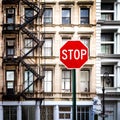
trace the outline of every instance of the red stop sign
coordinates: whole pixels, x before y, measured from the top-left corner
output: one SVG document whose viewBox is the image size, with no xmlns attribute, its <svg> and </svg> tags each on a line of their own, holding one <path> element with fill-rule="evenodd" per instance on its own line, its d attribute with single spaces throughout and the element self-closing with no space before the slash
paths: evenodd
<svg viewBox="0 0 120 120">
<path fill-rule="evenodd" d="M 88 48 L 79 40 L 73 40 L 75 41 L 70 40 L 66 42 L 60 49 L 60 60 L 66 67 L 70 69 L 81 68 L 85 63 L 88 59 Z"/>
</svg>

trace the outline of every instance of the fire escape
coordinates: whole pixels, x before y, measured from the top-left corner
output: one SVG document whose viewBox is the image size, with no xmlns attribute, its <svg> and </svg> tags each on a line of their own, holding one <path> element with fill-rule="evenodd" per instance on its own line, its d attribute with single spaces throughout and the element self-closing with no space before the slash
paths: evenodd
<svg viewBox="0 0 120 120">
<path fill-rule="evenodd" d="M 2 5 L 5 6 L 14 5 L 12 6 L 17 6 L 17 8 L 19 8 L 19 4 L 24 5 L 33 10 L 35 14 L 31 17 L 29 18 L 25 18 L 24 16 L 24 22 L 19 24 L 11 23 L 4 23 L 3 25 L 3 29 L 2 34 L 6 36 L 7 35 L 17 34 L 18 35 L 18 39 L 20 39 L 19 36 L 21 34 L 25 34 L 29 38 L 32 40 L 33 46 L 29 51 L 25 52 L 26 53 L 21 52 L 23 50 L 20 50 L 20 54 L 19 56 L 17 55 L 16 57 L 12 56 L 13 57 L 8 57 L 7 55 L 3 55 L 3 66 L 8 66 L 12 64 L 15 66 L 17 66 L 19 72 L 20 67 L 24 67 L 25 69 L 33 74 L 34 78 L 33 82 L 31 83 L 26 87 L 24 87 L 24 83 L 20 86 L 22 86 L 22 90 L 13 91 L 9 89 L 8 93 L 7 90 L 3 90 L 3 97 L 2 95 L 3 100 L 18 100 L 22 99 L 29 100 L 44 100 L 42 99 L 44 98 L 39 95 L 31 94 L 33 95 L 27 95 L 26 92 L 30 87 L 38 83 L 42 83 L 42 79 L 45 77 L 42 75 L 41 76 L 39 72 L 34 69 L 33 68 L 29 62 L 27 58 L 30 56 L 28 55 L 32 53 L 36 50 L 42 48 L 42 46 L 44 42 L 43 40 L 39 40 L 35 35 L 34 33 L 29 30 L 28 25 L 35 22 L 34 21 L 39 17 L 41 19 L 44 11 L 45 5 L 44 7 L 44 3 L 41 8 L 37 7 L 37 4 L 34 3 L 27 0 L 2 0 Z M 40 92 L 39 94 L 41 94 Z"/>
</svg>

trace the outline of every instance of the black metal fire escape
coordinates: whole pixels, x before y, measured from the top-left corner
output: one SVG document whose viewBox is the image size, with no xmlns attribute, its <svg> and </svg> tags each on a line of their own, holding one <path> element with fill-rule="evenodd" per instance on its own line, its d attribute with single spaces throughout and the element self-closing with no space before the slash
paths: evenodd
<svg viewBox="0 0 120 120">
<path fill-rule="evenodd" d="M 17 60 L 16 60 L 19 66 L 20 63 L 22 66 L 26 66 L 25 67 L 28 71 L 32 72 L 35 77 L 34 77 L 35 79 L 31 84 L 27 86 L 27 88 L 26 88 L 21 92 L 16 95 L 19 100 L 20 98 L 21 97 L 27 100 L 41 100 L 44 98 L 32 97 L 26 97 L 25 93 L 27 89 L 29 89 L 29 87 L 33 85 L 33 84 L 39 80 L 41 80 L 45 77 L 43 76 L 42 76 L 33 69 L 25 60 L 25 58 L 27 58 L 29 54 L 39 47 L 43 47 L 42 46 L 44 42 L 45 41 L 39 40 L 32 32 L 31 33 L 27 27 L 27 25 L 28 25 L 36 19 L 37 19 L 38 15 L 40 17 L 42 17 L 44 10 L 44 6 L 45 8 L 44 4 L 43 7 L 41 9 L 34 4 L 35 3 L 30 2 L 27 0 L 3 0 L 3 2 L 1 3 L 6 4 L 17 4 L 18 2 L 18 5 L 20 1 L 21 2 L 26 5 L 30 8 L 34 10 L 36 14 L 32 17 L 31 18 L 27 18 L 27 20 L 24 20 L 24 23 L 17 25 L 19 24 L 15 24 L 15 30 L 16 30 L 20 31 L 28 36 L 33 41 L 34 45 L 27 53 L 20 55 L 22 56 L 17 57 Z"/>
</svg>

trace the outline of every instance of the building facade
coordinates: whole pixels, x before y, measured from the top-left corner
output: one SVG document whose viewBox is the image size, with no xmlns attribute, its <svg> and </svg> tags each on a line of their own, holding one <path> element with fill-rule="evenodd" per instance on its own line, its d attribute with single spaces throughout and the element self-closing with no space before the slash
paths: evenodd
<svg viewBox="0 0 120 120">
<path fill-rule="evenodd" d="M 120 82 L 119 80 L 120 76 L 119 71 L 120 73 L 120 55 L 119 57 L 120 51 L 119 42 L 120 36 L 119 31 L 120 33 L 120 19 L 119 15 L 120 5 L 120 1 L 118 0 L 97 0 L 96 3 L 96 20 L 97 24 L 96 29 L 96 49 L 97 53 L 96 62 L 96 91 L 99 97 L 102 99 L 102 91 L 103 83 L 104 81 L 105 93 L 105 113 L 108 117 L 105 118 L 105 120 L 119 120 L 120 118 L 119 111 L 120 113 L 120 100 L 119 96 L 120 90 Z M 104 76 L 106 72 L 109 73 L 107 77 L 105 76 Z M 100 117 L 99 117 L 99 120 L 103 119 Z"/>
<path fill-rule="evenodd" d="M 96 94 L 96 75 L 100 74 L 96 72 L 96 67 L 96 49 L 96 1 L 94 0 L 29 0 L 2 0 L 0 3 L 0 12 L 1 16 L 0 23 L 1 24 L 0 31 L 0 50 L 1 48 L 0 55 L 0 84 L 0 116 L 1 114 L 0 120 L 72 120 L 72 70 L 68 69 L 60 62 L 59 55 L 61 46 L 68 40 L 80 40 L 88 47 L 89 51 L 89 58 L 86 64 L 80 69 L 76 69 L 76 113 L 77 120 L 90 120 L 94 119 L 92 110 L 93 104 L 93 99 Z M 99 61 L 97 61 L 98 65 L 100 65 Z M 100 82 L 100 75 L 98 78 Z"/>
</svg>

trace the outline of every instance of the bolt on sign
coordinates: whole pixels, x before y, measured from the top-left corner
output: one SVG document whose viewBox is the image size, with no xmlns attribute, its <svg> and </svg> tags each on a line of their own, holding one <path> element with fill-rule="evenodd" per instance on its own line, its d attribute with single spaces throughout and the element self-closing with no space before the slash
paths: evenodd
<svg viewBox="0 0 120 120">
<path fill-rule="evenodd" d="M 70 69 L 81 68 L 85 63 L 88 59 L 88 48 L 79 40 L 68 40 L 60 49 L 60 60 L 66 67 L 66 68 Z"/>
</svg>

